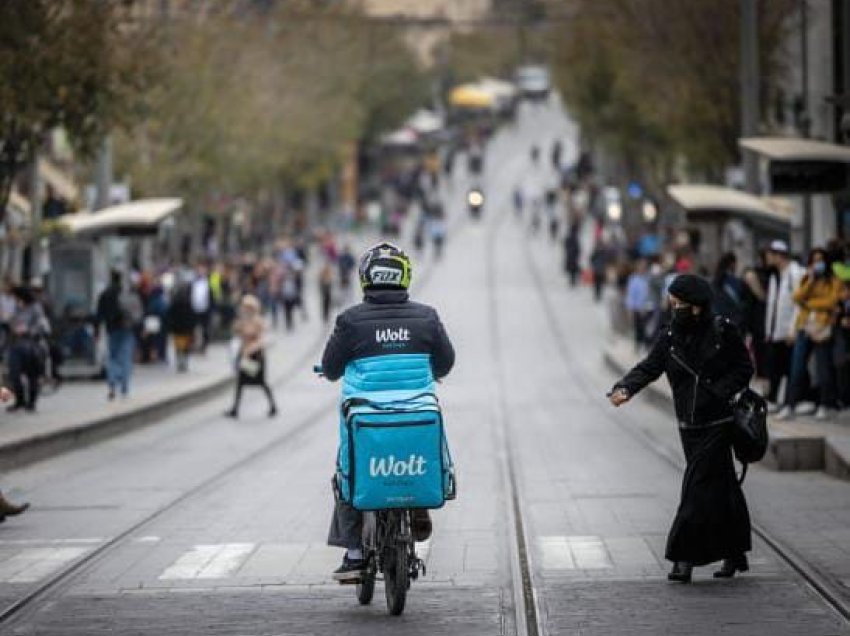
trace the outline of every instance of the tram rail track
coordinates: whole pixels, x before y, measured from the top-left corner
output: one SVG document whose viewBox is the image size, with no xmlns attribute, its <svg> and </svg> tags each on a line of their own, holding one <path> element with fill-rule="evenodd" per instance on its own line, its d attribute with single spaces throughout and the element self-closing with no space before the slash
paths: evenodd
<svg viewBox="0 0 850 636">
<path fill-rule="evenodd" d="M 335 399 L 324 402 L 295 424 L 260 448 L 250 452 L 222 469 L 215 472 L 141 518 L 127 525 L 118 533 L 107 539 L 85 554 L 28 589 L 17 598 L 0 609 L 0 634 L 11 626 L 21 622 L 38 611 L 38 605 L 60 594 L 79 578 L 146 528 L 181 506 L 204 494 L 228 477 L 248 467 L 259 459 L 277 450 L 311 428 L 311 426 L 327 417 L 333 417 L 337 404 Z M 272 385 L 278 389 L 288 385 L 304 370 L 312 368 L 312 363 L 316 360 L 327 337 L 327 330 L 322 330 L 306 352 L 299 357 L 294 365 L 273 381 Z M 436 263 L 424 270 L 419 283 L 420 290 L 427 288 L 434 274 Z M 465 218 L 456 219 L 452 227 L 458 232 L 466 223 Z"/>
<path fill-rule="evenodd" d="M 84 575 L 154 523 L 198 497 L 202 496 L 227 478 L 247 468 L 257 460 L 272 453 L 309 430 L 311 426 L 327 417 L 333 417 L 337 403 L 335 399 L 324 402 L 295 424 L 260 448 L 252 451 L 188 488 L 151 512 L 125 526 L 117 533 L 102 542 L 88 552 L 37 583 L 0 609 L 0 634 L 34 616 L 42 605 L 58 597 Z M 321 331 L 316 340 L 291 368 L 284 372 L 271 383 L 278 389 L 291 383 L 299 374 L 312 367 L 312 362 L 316 359 L 327 336 L 326 331 Z M 457 214 L 450 224 L 450 230 L 453 235 L 470 226 L 465 210 L 458 209 Z M 419 279 L 417 287 L 420 291 L 429 287 L 438 263 L 430 264 Z M 522 530 L 522 515 L 516 515 L 513 519 L 514 527 Z M 539 636 L 539 631 L 523 631 L 521 636 Z M 514 510 L 519 510 L 519 500 L 513 499 Z M 515 480 L 512 466 L 509 479 Z"/>
<path fill-rule="evenodd" d="M 496 414 L 498 425 L 496 430 L 501 458 L 501 469 L 503 485 L 506 493 L 506 512 L 508 520 L 511 577 L 516 630 L 517 636 L 544 636 L 545 632 L 534 575 L 531 551 L 529 543 L 517 467 L 511 449 L 514 445 L 510 423 L 508 418 L 507 387 L 504 372 L 501 341 L 499 335 L 500 326 L 497 293 L 495 251 L 496 240 L 503 223 L 508 215 L 506 210 L 499 210 L 496 219 L 490 223 L 486 248 L 486 283 L 488 296 L 490 331 L 490 348 L 493 355 L 498 399 Z"/>
<path fill-rule="evenodd" d="M 590 401 L 603 417 L 614 423 L 644 446 L 679 472 L 683 470 L 681 459 L 653 440 L 650 435 L 639 427 L 627 426 L 604 404 L 593 398 L 598 394 L 602 394 L 599 388 L 590 386 L 586 377 L 571 362 L 573 358 L 570 346 L 557 320 L 557 314 L 550 294 L 546 288 L 540 267 L 534 258 L 528 238 L 523 241 L 523 251 L 536 291 L 541 303 L 557 352 L 568 372 L 591 399 Z M 839 616 L 846 624 L 850 625 L 850 603 L 840 591 L 840 585 L 769 531 L 764 525 L 753 519 L 752 524 L 753 533 L 774 553 L 776 557 L 799 575 L 803 581 L 822 602 Z"/>
</svg>

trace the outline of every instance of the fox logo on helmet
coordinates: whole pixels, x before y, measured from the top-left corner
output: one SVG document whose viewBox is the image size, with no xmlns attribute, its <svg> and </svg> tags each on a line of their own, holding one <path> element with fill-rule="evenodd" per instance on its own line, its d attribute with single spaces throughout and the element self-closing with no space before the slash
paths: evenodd
<svg viewBox="0 0 850 636">
<path fill-rule="evenodd" d="M 365 252 L 361 260 L 360 269 L 360 278 L 361 286 L 365 289 L 373 287 L 378 288 L 398 288 L 407 289 L 410 283 L 411 273 L 410 261 L 406 254 L 397 247 L 389 243 L 381 243 Z"/>
<path fill-rule="evenodd" d="M 369 278 L 373 284 L 392 285 L 400 285 L 403 276 L 403 272 L 402 268 L 396 268 L 379 265 L 375 265 L 369 271 Z"/>
</svg>

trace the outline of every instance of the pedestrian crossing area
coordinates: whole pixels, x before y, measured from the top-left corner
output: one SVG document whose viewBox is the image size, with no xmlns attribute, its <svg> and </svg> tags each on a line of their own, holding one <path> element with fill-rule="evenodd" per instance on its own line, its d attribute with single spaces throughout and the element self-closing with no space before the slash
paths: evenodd
<svg viewBox="0 0 850 636">
<path fill-rule="evenodd" d="M 190 551 L 183 555 L 163 572 L 158 578 L 164 580 L 212 579 L 229 577 L 235 572 L 255 549 L 255 545 L 250 543 L 230 543 L 215 545 L 196 545 Z"/>
<path fill-rule="evenodd" d="M 78 546 L 49 546 L 45 547 L 26 547 L 8 555 L 0 556 L 0 583 L 11 583 L 30 584 L 35 583 L 59 570 L 64 566 L 81 557 L 88 552 L 89 548 Z"/>
<path fill-rule="evenodd" d="M 132 539 L 127 546 L 140 560 L 150 562 L 143 577 L 148 581 L 160 585 L 235 579 L 303 583 L 323 583 L 339 560 L 340 551 L 320 543 L 237 542 L 185 544 L 179 545 L 156 536 L 140 536 Z M 616 570 L 623 568 L 657 569 L 664 566 L 650 540 L 642 537 L 558 536 L 537 536 L 534 542 L 533 560 L 540 570 L 553 573 Z M 101 538 L 41 541 L 0 541 L 0 584 L 33 584 L 45 579 L 89 554 L 107 539 Z M 429 541 L 417 544 L 417 555 L 427 564 L 430 575 L 443 579 L 459 577 L 466 568 L 475 569 L 474 557 L 481 552 L 474 543 L 467 546 L 457 558 L 447 545 L 434 549 Z"/>
</svg>

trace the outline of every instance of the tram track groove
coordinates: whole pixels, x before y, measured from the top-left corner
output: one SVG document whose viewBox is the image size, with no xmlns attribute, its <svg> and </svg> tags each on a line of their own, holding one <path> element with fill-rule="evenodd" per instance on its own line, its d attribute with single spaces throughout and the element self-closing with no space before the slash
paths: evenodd
<svg viewBox="0 0 850 636">
<path fill-rule="evenodd" d="M 540 268 L 532 253 L 530 241 L 527 236 L 523 241 L 523 250 L 528 268 L 546 317 L 546 321 L 555 343 L 559 356 L 568 372 L 589 398 L 590 402 L 601 415 L 634 438 L 643 446 L 681 473 L 683 469 L 682 461 L 666 448 L 661 446 L 643 428 L 625 425 L 621 418 L 615 417 L 614 413 L 596 397 L 598 390 L 588 384 L 588 380 L 572 362 L 571 349 L 563 332 L 558 324 L 556 311 L 549 293 L 544 285 Z M 829 575 L 825 574 L 773 534 L 763 525 L 753 519 L 751 523 L 753 532 L 780 560 L 798 574 L 812 593 L 841 618 L 846 624 L 850 625 L 850 603 L 841 595 L 839 584 L 834 583 Z"/>
<path fill-rule="evenodd" d="M 223 480 L 249 466 L 259 459 L 273 452 L 311 428 L 313 424 L 333 415 L 338 401 L 334 398 L 312 411 L 291 428 L 273 438 L 268 443 L 209 476 L 143 517 L 128 525 L 122 530 L 82 556 L 30 588 L 23 594 L 0 610 L 0 633 L 10 626 L 18 623 L 35 614 L 38 610 L 37 602 L 49 600 L 67 589 L 80 577 L 123 546 L 136 534 L 182 505 L 203 494 Z M 299 357 L 293 366 L 284 372 L 271 383 L 273 387 L 279 389 L 291 383 L 306 369 L 311 368 L 328 336 L 328 330 L 323 328 L 306 352 Z M 426 268 L 420 280 L 419 289 L 427 289 L 437 266 L 436 261 Z M 453 227 L 459 232 L 466 224 L 466 218 L 457 219 Z M 203 424 L 203 417 L 198 422 L 192 429 Z"/>
<path fill-rule="evenodd" d="M 204 494 L 224 479 L 246 468 L 258 459 L 275 451 L 285 444 L 309 430 L 313 424 L 333 414 L 338 403 L 335 398 L 312 411 L 292 427 L 272 439 L 263 446 L 251 452 L 192 486 L 145 516 L 135 521 L 85 554 L 34 585 L 0 610 L 0 634 L 37 614 L 42 603 L 50 601 L 72 586 L 74 582 L 127 543 L 133 536 L 195 498 Z M 323 329 L 305 353 L 299 357 L 294 365 L 271 382 L 273 387 L 279 389 L 289 384 L 312 365 L 328 336 L 328 329 Z M 468 216 L 463 209 L 458 209 L 457 214 L 450 224 L 451 235 L 455 235 L 468 228 L 470 224 Z M 420 291 L 428 288 L 440 261 L 435 259 L 425 268 L 417 286 Z M 524 632 L 522 636 L 539 636 L 539 632 Z M 203 418 L 199 418 L 197 425 L 192 425 L 191 430 L 203 424 Z"/>
<path fill-rule="evenodd" d="M 488 296 L 490 331 L 490 347 L 495 368 L 497 399 L 496 417 L 498 422 L 497 433 L 503 484 L 506 491 L 506 510 L 508 518 L 511 575 L 517 636 L 546 636 L 534 575 L 524 510 L 521 498 L 517 467 L 511 449 L 514 445 L 508 416 L 507 385 L 504 373 L 501 340 L 499 336 L 500 323 L 497 293 L 495 251 L 496 240 L 503 223 L 508 216 L 506 209 L 496 210 L 497 219 L 489 224 L 486 248 L 486 284 Z"/>
<path fill-rule="evenodd" d="M 316 422 L 331 415 L 336 406 L 336 401 L 325 402 L 302 419 L 297 424 L 258 449 L 253 451 L 208 477 L 130 525 L 92 550 L 51 576 L 34 586 L 26 593 L 0 611 L 0 630 L 32 615 L 25 613 L 27 609 L 34 613 L 39 610 L 33 603 L 47 600 L 65 590 L 78 578 L 90 570 L 113 552 L 126 544 L 131 537 L 189 501 L 206 493 L 224 479 L 246 468 L 260 458 L 271 453 L 298 436 L 304 433 Z"/>
</svg>

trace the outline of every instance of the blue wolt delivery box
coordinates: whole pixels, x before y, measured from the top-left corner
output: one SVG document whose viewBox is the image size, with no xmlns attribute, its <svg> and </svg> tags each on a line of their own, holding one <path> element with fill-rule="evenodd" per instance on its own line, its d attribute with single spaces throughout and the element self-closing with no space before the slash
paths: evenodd
<svg viewBox="0 0 850 636">
<path fill-rule="evenodd" d="M 447 499 L 455 498 L 454 471 L 445 435 L 440 408 L 434 394 L 424 394 L 408 400 L 378 403 L 360 399 L 350 401 L 342 420 L 341 441 L 337 465 L 337 485 L 340 498 L 360 511 L 393 508 L 440 508 Z"/>
</svg>

